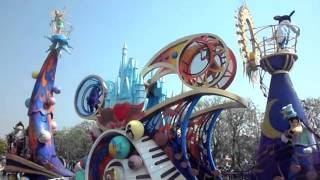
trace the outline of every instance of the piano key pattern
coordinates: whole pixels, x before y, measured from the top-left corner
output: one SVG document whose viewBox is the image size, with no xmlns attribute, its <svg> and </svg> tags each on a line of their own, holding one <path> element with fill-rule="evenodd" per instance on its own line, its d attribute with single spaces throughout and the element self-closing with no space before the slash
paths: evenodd
<svg viewBox="0 0 320 180">
<path fill-rule="evenodd" d="M 144 166 L 136 170 L 131 170 L 128 166 L 128 159 L 114 159 L 108 154 L 108 150 L 106 144 L 108 144 L 112 138 L 118 135 L 126 136 L 125 131 L 121 130 L 114 129 L 106 131 L 102 134 L 99 137 L 94 144 L 89 154 L 88 159 L 86 166 L 86 170 L 85 174 L 87 179 L 102 179 L 106 171 L 114 166 L 116 166 L 118 170 L 120 169 L 122 170 L 118 172 L 123 172 L 123 177 L 126 179 L 147 179 L 180 180 L 185 179 L 184 177 L 178 170 L 170 160 L 166 153 L 155 143 L 153 139 L 148 136 L 143 136 L 140 140 L 134 141 L 128 138 L 134 148 L 138 153 L 142 159 Z M 114 163 L 119 162 L 121 163 Z"/>
<path fill-rule="evenodd" d="M 147 168 L 150 175 L 152 179 L 157 179 L 176 180 L 185 179 L 184 177 L 178 170 L 171 161 L 165 152 L 156 144 L 152 138 L 148 136 L 143 136 L 140 140 L 133 142 L 137 151 L 141 156 L 144 162 L 144 164 Z"/>
</svg>

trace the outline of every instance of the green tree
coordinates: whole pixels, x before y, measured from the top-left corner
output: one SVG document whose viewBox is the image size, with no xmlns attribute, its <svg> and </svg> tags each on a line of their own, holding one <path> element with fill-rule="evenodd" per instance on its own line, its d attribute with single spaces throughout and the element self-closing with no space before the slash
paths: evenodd
<svg viewBox="0 0 320 180">
<path fill-rule="evenodd" d="M 306 117 L 310 124 L 310 127 L 318 134 L 320 134 L 320 98 L 308 98 L 304 100 L 302 100 L 305 111 L 305 113 Z"/>
<path fill-rule="evenodd" d="M 0 156 L 5 154 L 6 152 L 6 146 L 7 148 L 6 140 L 1 138 L 0 139 Z"/>
<path fill-rule="evenodd" d="M 77 162 L 87 155 L 89 153 L 91 146 L 92 143 L 90 138 L 88 134 L 88 129 L 95 124 L 93 122 L 85 121 L 73 127 L 60 130 L 55 133 L 54 138 L 56 147 L 56 151 L 59 156 L 64 158 L 69 164 L 73 164 Z"/>
<path fill-rule="evenodd" d="M 255 154 L 258 147 L 260 132 L 260 125 L 263 115 L 257 108 L 257 106 L 250 100 L 248 100 L 248 107 L 246 108 L 229 109 L 222 112 L 219 117 L 214 131 L 213 144 L 213 156 L 219 166 L 220 166 L 225 170 L 245 170 L 250 168 L 253 166 L 255 159 Z M 219 104 L 223 103 L 223 98 L 217 98 L 215 99 L 204 99 L 199 102 L 197 106 L 197 110 L 203 109 L 210 106 L 215 104 Z M 226 159 L 227 155 L 231 159 L 228 163 Z"/>
<path fill-rule="evenodd" d="M 213 154 L 214 158 L 219 165 L 225 168 L 226 162 L 225 156 L 229 156 L 231 159 L 228 170 L 245 170 L 252 167 L 255 160 L 255 156 L 258 146 L 261 132 L 260 125 L 264 115 L 251 100 L 248 100 L 248 108 L 231 109 L 223 111 L 219 117 L 216 127 L 214 131 Z M 308 98 L 302 101 L 305 111 L 306 117 L 309 122 L 312 129 L 316 134 L 320 135 L 320 98 Z M 197 105 L 196 109 L 200 110 L 210 106 L 211 105 L 223 103 L 222 98 L 217 98 L 215 99 L 202 99 Z"/>
</svg>

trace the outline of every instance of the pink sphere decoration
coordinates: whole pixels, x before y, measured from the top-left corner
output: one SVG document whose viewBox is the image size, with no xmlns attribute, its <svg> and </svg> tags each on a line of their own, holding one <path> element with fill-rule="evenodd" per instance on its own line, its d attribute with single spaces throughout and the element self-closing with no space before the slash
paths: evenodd
<svg viewBox="0 0 320 180">
<path fill-rule="evenodd" d="M 48 105 L 55 105 L 56 101 L 56 99 L 52 96 L 53 97 L 49 97 L 48 102 L 47 100 Z"/>
<path fill-rule="evenodd" d="M 42 130 L 38 138 L 39 142 L 42 143 L 46 143 L 50 141 L 51 139 L 51 133 L 50 132 L 46 130 Z"/>
<path fill-rule="evenodd" d="M 143 164 L 143 162 L 140 156 L 138 155 L 134 155 L 130 156 L 130 157 L 128 161 L 128 165 L 130 169 L 134 169 L 135 170 L 141 168 Z"/>
<path fill-rule="evenodd" d="M 295 174 L 301 171 L 301 166 L 297 164 L 294 164 L 290 165 L 290 171 L 294 173 Z"/>
<path fill-rule="evenodd" d="M 163 146 L 167 144 L 168 142 L 168 134 L 165 132 L 156 132 L 153 138 L 157 145 L 159 146 Z"/>
</svg>

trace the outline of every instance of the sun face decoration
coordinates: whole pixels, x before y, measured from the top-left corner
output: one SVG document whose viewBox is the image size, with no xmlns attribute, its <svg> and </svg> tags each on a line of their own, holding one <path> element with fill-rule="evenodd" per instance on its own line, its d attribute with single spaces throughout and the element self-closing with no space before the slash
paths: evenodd
<svg viewBox="0 0 320 180">
<path fill-rule="evenodd" d="M 238 13 L 237 20 L 237 34 L 239 37 L 239 41 L 238 41 L 240 48 L 240 52 L 245 61 L 247 61 L 254 60 L 255 50 L 255 39 L 253 30 L 254 28 L 253 20 L 248 8 L 245 6 L 241 6 Z"/>
<path fill-rule="evenodd" d="M 253 20 L 248 8 L 245 6 L 241 6 L 239 10 L 236 19 L 237 17 L 237 25 L 236 23 L 238 39 L 240 54 L 244 61 L 245 71 L 247 75 L 248 75 L 250 79 L 254 79 L 255 73 L 254 73 L 257 69 L 258 59 L 256 49 L 256 41 L 254 33 L 254 27 Z"/>
</svg>

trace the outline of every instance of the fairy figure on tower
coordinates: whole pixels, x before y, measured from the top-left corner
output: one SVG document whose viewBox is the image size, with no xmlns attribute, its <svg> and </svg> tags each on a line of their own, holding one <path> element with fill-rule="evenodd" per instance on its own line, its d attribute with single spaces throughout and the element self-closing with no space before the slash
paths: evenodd
<svg viewBox="0 0 320 180">
<path fill-rule="evenodd" d="M 55 10 L 54 13 L 54 18 L 51 22 L 52 30 L 55 34 L 61 34 L 63 29 L 64 29 L 64 12 L 58 11 L 60 10 Z"/>
</svg>

